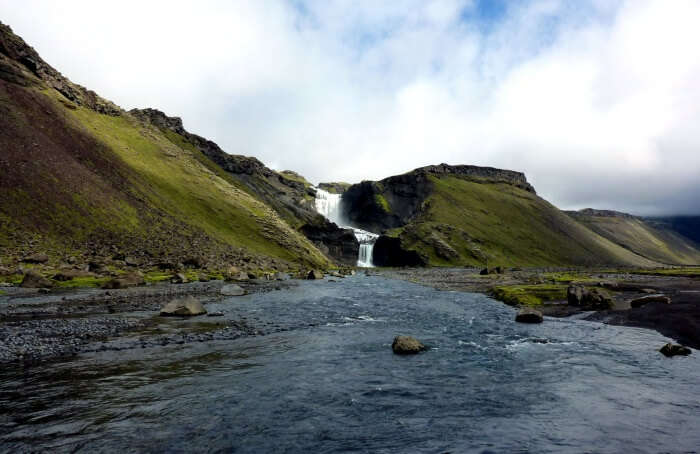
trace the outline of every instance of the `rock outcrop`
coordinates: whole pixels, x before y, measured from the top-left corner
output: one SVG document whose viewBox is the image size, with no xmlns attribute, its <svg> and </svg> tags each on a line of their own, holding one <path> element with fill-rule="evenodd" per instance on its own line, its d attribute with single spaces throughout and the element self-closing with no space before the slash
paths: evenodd
<svg viewBox="0 0 700 454">
<path fill-rule="evenodd" d="M 40 274 L 33 270 L 28 270 L 25 274 L 21 283 L 20 286 L 26 288 L 49 288 L 53 285 L 51 281 L 45 278 Z"/>
<path fill-rule="evenodd" d="M 602 289 L 598 288 L 589 288 L 581 286 L 569 286 L 567 289 L 567 300 L 569 305 L 576 306 L 588 306 L 595 309 L 608 309 L 613 306 L 614 302 L 609 293 Z"/>
<path fill-rule="evenodd" d="M 392 343 L 392 351 L 396 354 L 403 355 L 416 354 L 426 350 L 426 347 L 419 341 L 415 338 L 410 336 L 404 336 L 400 335 L 395 337 Z"/>
<path fill-rule="evenodd" d="M 142 273 L 138 272 L 131 272 L 124 275 L 111 279 L 105 283 L 102 287 L 104 289 L 120 289 L 132 287 L 141 285 L 146 284 Z"/>
<path fill-rule="evenodd" d="M 373 250 L 373 262 L 375 266 L 385 266 L 389 267 L 408 266 L 426 266 L 428 263 L 427 259 L 414 250 L 409 250 L 402 248 L 401 239 L 382 235 L 376 240 Z"/>
</svg>

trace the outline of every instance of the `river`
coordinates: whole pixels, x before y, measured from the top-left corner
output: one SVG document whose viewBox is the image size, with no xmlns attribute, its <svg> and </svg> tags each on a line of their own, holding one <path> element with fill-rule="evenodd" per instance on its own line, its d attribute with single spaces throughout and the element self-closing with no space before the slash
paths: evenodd
<svg viewBox="0 0 700 454">
<path fill-rule="evenodd" d="M 369 453 L 444 452 L 692 452 L 700 448 L 700 358 L 696 355 L 667 359 L 656 350 L 669 340 L 651 330 L 611 326 L 573 319 L 546 319 L 542 325 L 515 324 L 513 309 L 479 294 L 444 292 L 406 282 L 376 277 L 355 276 L 338 282 L 308 281 L 292 289 L 234 298 L 206 306 L 209 311 L 222 310 L 227 318 L 244 318 L 264 327 L 275 326 L 268 335 L 122 351 L 86 353 L 69 361 L 48 363 L 21 370 L 6 368 L 0 374 L 0 451 L 107 452 L 365 452 Z M 393 356 L 390 345 L 396 334 L 410 334 L 422 340 L 431 349 L 416 356 Z"/>
</svg>

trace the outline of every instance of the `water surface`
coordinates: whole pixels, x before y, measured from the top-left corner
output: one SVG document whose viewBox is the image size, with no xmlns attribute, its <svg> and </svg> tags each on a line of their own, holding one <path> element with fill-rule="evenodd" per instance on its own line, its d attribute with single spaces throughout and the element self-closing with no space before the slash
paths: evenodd
<svg viewBox="0 0 700 454">
<path fill-rule="evenodd" d="M 299 288 L 236 298 L 208 306 L 209 311 L 222 310 L 231 318 L 244 317 L 271 334 L 266 336 L 83 355 L 74 360 L 0 373 L 0 451 L 155 452 L 380 452 L 695 452 L 700 445 L 700 359 L 696 356 L 668 359 L 656 351 L 667 339 L 652 331 L 569 319 L 548 319 L 541 325 L 515 324 L 514 310 L 482 295 L 439 291 L 406 282 L 359 276 L 336 282 L 303 282 Z M 406 357 L 392 355 L 390 344 L 395 334 L 413 334 L 432 348 L 421 355 Z"/>
</svg>

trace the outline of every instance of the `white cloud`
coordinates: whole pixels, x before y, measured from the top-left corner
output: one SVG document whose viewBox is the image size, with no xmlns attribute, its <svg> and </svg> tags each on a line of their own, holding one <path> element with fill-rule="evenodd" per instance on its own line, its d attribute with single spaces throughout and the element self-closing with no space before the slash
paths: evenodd
<svg viewBox="0 0 700 454">
<path fill-rule="evenodd" d="M 511 3 L 504 17 L 496 23 L 474 22 L 475 3 L 455 0 L 434 2 L 411 0 L 400 2 L 349 1 L 165 2 L 61 2 L 30 0 L 21 3 L 0 0 L 1 16 L 49 62 L 70 77 L 127 108 L 151 106 L 184 118 L 186 128 L 216 141 L 228 152 L 253 155 L 272 166 L 296 170 L 315 181 L 377 179 L 423 165 L 442 162 L 487 165 L 523 170 L 542 195 L 563 208 L 590 206 L 620 209 L 643 213 L 700 212 L 698 175 L 700 171 L 700 48 L 700 3 L 692 0 L 649 0 L 570 2 L 555 0 Z"/>
</svg>

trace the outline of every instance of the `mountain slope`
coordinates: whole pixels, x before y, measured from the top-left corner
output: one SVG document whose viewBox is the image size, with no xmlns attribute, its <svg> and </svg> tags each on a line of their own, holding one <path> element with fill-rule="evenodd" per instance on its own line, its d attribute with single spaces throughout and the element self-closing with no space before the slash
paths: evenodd
<svg viewBox="0 0 700 454">
<path fill-rule="evenodd" d="M 688 265 L 700 264 L 700 251 L 697 244 L 666 226 L 661 222 L 656 222 L 619 212 L 604 210 L 585 209 L 579 211 L 567 213 L 600 235 L 631 251 L 642 256 L 661 263 Z"/>
<path fill-rule="evenodd" d="M 375 263 L 390 265 L 404 265 L 392 261 L 391 257 L 401 256 L 399 249 L 413 252 L 412 264 L 449 265 L 500 265 L 523 266 L 580 265 L 653 265 L 653 262 L 623 248 L 593 232 L 538 196 L 521 173 L 473 166 L 451 166 L 443 165 L 420 168 L 403 175 L 392 177 L 376 182 L 366 182 L 350 187 L 343 196 L 345 215 L 357 226 L 385 234 L 385 239 L 380 238 L 375 248 Z"/>
<path fill-rule="evenodd" d="M 286 267 L 293 263 L 324 266 L 329 262 L 316 247 L 288 224 L 272 209 L 232 180 L 197 149 L 178 143 L 159 129 L 68 80 L 46 63 L 5 25 L 0 24 L 0 194 L 0 244 L 3 261 L 11 264 L 30 252 L 47 251 L 54 263 L 72 254 L 83 258 L 122 255 L 138 256 L 145 262 L 181 261 L 194 255 L 216 267 L 238 262 L 254 269 Z"/>
</svg>

